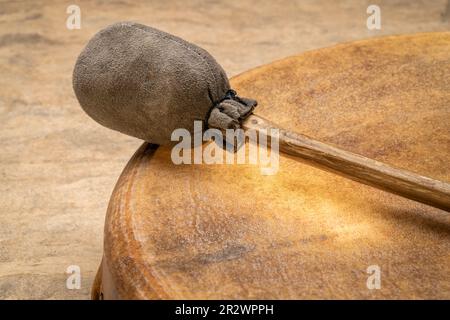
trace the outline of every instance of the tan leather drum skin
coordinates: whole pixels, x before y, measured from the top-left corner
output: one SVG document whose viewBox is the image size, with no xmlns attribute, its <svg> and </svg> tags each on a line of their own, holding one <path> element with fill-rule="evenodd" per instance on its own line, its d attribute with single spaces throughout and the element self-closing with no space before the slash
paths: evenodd
<svg viewBox="0 0 450 320">
<path fill-rule="evenodd" d="M 254 299 L 352 298 L 371 299 L 379 298 L 450 299 L 450 219 L 448 213 L 368 187 L 281 156 L 278 174 L 264 177 L 256 165 L 173 165 L 169 148 L 144 144 L 132 158 L 119 179 L 110 201 L 106 222 L 103 264 L 93 289 L 93 298 L 118 299 Z M 232 79 L 232 85 L 240 95 L 258 99 L 257 113 L 285 127 L 363 155 L 444 181 L 450 181 L 450 33 L 429 33 L 388 37 L 339 45 L 306 53 L 269 64 L 244 73 Z M 367 283 L 373 266 L 379 267 L 381 274 L 381 289 L 369 289 Z"/>
</svg>

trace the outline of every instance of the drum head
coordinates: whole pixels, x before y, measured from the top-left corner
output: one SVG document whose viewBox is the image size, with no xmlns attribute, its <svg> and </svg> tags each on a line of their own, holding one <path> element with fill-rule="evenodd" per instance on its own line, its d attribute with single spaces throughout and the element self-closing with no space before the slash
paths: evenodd
<svg viewBox="0 0 450 320">
<path fill-rule="evenodd" d="M 171 162 L 171 149 L 144 144 L 132 158 L 118 181 L 109 206 L 105 229 L 105 250 L 103 273 L 107 270 L 108 286 L 117 298 L 230 299 L 366 298 L 449 298 L 450 286 L 450 216 L 439 210 L 377 190 L 281 156 L 278 173 L 264 176 L 257 165 L 176 165 Z M 450 33 L 430 33 L 382 38 L 345 44 L 306 53 L 251 70 L 232 79 L 232 85 L 240 95 L 257 99 L 259 103 L 256 113 L 285 127 L 363 155 L 406 169 L 450 182 Z M 372 287 L 370 276 L 380 269 L 381 289 Z"/>
</svg>

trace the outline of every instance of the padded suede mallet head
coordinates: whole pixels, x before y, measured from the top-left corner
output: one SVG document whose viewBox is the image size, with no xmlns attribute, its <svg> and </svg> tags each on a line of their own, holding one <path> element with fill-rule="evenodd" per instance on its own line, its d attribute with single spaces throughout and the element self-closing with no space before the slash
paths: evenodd
<svg viewBox="0 0 450 320">
<path fill-rule="evenodd" d="M 193 133 L 194 120 L 202 120 L 207 128 L 208 118 L 215 127 L 224 128 L 239 128 L 239 122 L 249 114 L 256 105 L 256 101 L 237 97 L 231 89 L 227 76 L 222 68 L 209 53 L 197 46 L 172 35 L 147 26 L 131 22 L 121 22 L 110 26 L 99 32 L 91 39 L 77 60 L 73 74 L 73 87 L 80 104 L 87 114 L 104 126 L 155 144 L 171 144 L 170 138 L 173 131 L 178 128 L 184 128 Z"/>
</svg>

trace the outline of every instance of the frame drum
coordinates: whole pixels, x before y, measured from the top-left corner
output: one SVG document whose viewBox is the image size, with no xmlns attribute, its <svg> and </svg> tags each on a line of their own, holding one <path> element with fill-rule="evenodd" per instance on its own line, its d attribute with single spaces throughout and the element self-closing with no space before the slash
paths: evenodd
<svg viewBox="0 0 450 320">
<path fill-rule="evenodd" d="M 218 165 L 174 165 L 170 148 L 144 144 L 131 159 L 118 181 L 111 198 L 105 223 L 104 256 L 92 293 L 94 299 L 286 299 L 320 298 L 333 299 L 409 298 L 450 299 L 450 218 L 442 211 L 368 187 L 280 155 L 279 171 L 273 175 L 262 175 L 259 166 L 250 164 Z M 285 127 L 356 153 L 441 180 L 450 182 L 450 33 L 427 33 L 365 40 L 304 53 L 248 71 L 232 79 L 232 86 L 243 96 L 257 98 L 257 113 Z M 373 288 L 372 277 L 377 271 L 378 284 Z"/>
</svg>

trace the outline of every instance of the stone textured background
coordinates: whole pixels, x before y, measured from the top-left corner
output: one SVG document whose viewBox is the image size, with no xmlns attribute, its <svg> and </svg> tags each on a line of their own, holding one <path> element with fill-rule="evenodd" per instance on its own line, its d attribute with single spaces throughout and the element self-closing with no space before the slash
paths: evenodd
<svg viewBox="0 0 450 320">
<path fill-rule="evenodd" d="M 121 171 L 141 141 L 101 127 L 83 113 L 74 96 L 71 84 L 72 69 L 78 54 L 91 36 L 106 25 L 122 20 L 131 20 L 159 28 L 182 37 L 209 50 L 232 76 L 251 68 L 287 56 L 341 42 L 391 34 L 450 30 L 450 11 L 446 0 L 432 0 L 376 1 L 382 11 L 382 31 L 369 31 L 366 27 L 366 7 L 375 1 L 175 1 L 101 1 L 8 1 L 0 0 L 0 252 L 0 299 L 87 299 L 94 276 L 102 254 L 102 237 L 104 217 L 110 194 Z M 82 288 L 78 290 L 67 290 L 65 269 L 70 265 L 80 265 L 82 273 Z M 81 30 L 67 30 L 66 25 L 66 7 L 71 4 L 80 5 L 82 18 Z"/>
</svg>

